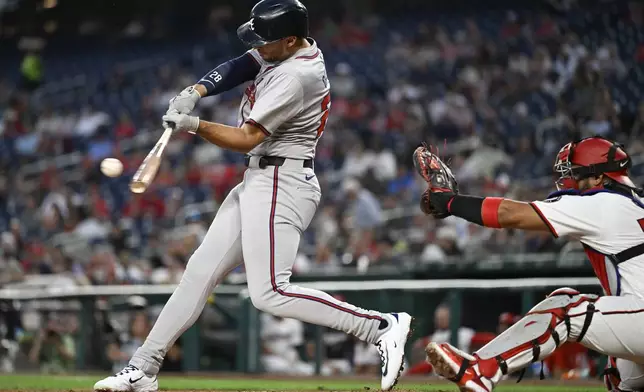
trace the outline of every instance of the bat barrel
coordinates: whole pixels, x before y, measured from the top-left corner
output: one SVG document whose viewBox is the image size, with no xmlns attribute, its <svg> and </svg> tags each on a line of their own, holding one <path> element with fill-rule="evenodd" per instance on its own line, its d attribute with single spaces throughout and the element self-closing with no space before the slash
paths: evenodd
<svg viewBox="0 0 644 392">
<path fill-rule="evenodd" d="M 172 129 L 167 128 L 159 140 L 143 161 L 134 175 L 129 186 L 131 192 L 139 194 L 145 192 L 154 178 L 161 164 L 161 159 L 164 153 L 165 148 L 172 134 Z"/>
<path fill-rule="evenodd" d="M 145 192 L 147 188 L 148 184 L 142 181 L 132 181 L 129 186 L 130 189 L 132 193 L 137 193 L 137 194 Z"/>
</svg>

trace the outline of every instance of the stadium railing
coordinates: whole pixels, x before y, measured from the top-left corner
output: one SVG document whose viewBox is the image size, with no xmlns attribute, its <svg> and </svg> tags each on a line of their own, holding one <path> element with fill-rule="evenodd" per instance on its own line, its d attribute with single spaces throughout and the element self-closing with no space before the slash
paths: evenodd
<svg viewBox="0 0 644 392">
<path fill-rule="evenodd" d="M 597 278 L 570 277 L 562 278 L 484 279 L 379 280 L 369 281 L 318 281 L 302 283 L 305 287 L 323 290 L 331 294 L 338 293 L 352 297 L 351 302 L 359 306 L 375 308 L 384 312 L 395 311 L 406 311 L 414 314 L 420 324 L 433 313 L 432 301 L 427 301 L 426 294 L 432 292 L 446 298 L 451 310 L 451 321 L 452 341 L 457 335 L 463 309 L 463 295 L 468 292 L 480 292 L 501 291 L 513 297 L 519 296 L 523 314 L 536 304 L 536 295 L 560 287 L 570 287 L 597 292 L 599 286 Z M 91 331 L 99 299 L 137 296 L 161 298 L 165 301 L 173 292 L 176 285 L 129 285 L 125 286 L 102 286 L 15 288 L 0 289 L 0 300 L 11 300 L 21 302 L 25 308 L 56 308 L 45 304 L 54 301 L 70 301 L 74 304 L 73 309 L 80 309 L 78 342 L 77 370 L 86 369 L 88 343 L 92 337 Z M 220 285 L 214 291 L 216 305 L 220 297 L 238 298 L 242 310 L 238 313 L 237 327 L 238 337 L 237 342 L 236 369 L 241 372 L 252 373 L 261 372 L 260 357 L 260 322 L 259 311 L 253 307 L 247 289 L 242 285 Z M 198 322 L 182 336 L 183 371 L 200 371 L 201 348 Z M 319 375 L 323 358 L 322 345 L 323 327 L 315 327 L 315 356 L 316 371 Z"/>
</svg>

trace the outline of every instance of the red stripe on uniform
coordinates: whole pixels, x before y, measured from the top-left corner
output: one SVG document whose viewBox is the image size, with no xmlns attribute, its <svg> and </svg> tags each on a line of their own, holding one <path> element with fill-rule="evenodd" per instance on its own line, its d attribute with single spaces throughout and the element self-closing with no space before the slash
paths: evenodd
<svg viewBox="0 0 644 392">
<path fill-rule="evenodd" d="M 536 205 L 535 203 L 531 202 L 530 205 L 533 208 L 540 218 L 546 225 L 549 229 L 552 235 L 556 238 L 558 238 L 558 234 L 554 228 L 545 216 L 541 211 Z"/>
<path fill-rule="evenodd" d="M 259 123 L 251 119 L 249 119 L 244 122 L 259 128 L 266 136 L 270 136 L 271 134 L 271 133 L 267 131 L 265 127 Z"/>
<path fill-rule="evenodd" d="M 611 295 L 610 285 L 606 268 L 606 259 L 604 255 L 587 246 L 584 246 L 584 250 L 591 264 L 595 274 L 599 280 L 602 287 L 607 295 Z"/>
<path fill-rule="evenodd" d="M 273 185 L 271 207 L 269 221 L 269 243 L 270 265 L 270 275 L 272 290 L 285 297 L 297 298 L 309 300 L 323 304 L 358 317 L 375 320 L 382 320 L 382 317 L 360 313 L 343 307 L 334 303 L 321 298 L 303 294 L 285 292 L 277 286 L 275 272 L 275 234 L 274 230 L 275 224 L 276 205 L 278 189 L 278 174 L 279 166 L 274 167 Z"/>
</svg>

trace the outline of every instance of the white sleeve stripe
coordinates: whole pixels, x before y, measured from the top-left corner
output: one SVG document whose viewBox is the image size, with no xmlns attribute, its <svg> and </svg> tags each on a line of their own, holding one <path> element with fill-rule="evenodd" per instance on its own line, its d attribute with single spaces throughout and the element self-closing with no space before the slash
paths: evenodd
<svg viewBox="0 0 644 392">
<path fill-rule="evenodd" d="M 214 87 L 216 87 L 214 83 L 212 81 L 205 79 L 200 79 L 199 82 L 204 81 L 209 83 Z"/>
</svg>

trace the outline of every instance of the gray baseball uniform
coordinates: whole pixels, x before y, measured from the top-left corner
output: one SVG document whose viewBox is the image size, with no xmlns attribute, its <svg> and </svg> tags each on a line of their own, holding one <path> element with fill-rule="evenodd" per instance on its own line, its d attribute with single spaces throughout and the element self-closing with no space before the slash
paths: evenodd
<svg viewBox="0 0 644 392">
<path fill-rule="evenodd" d="M 274 64 L 266 64 L 254 50 L 250 52 L 262 67 L 255 80 L 246 90 L 240 109 L 240 125 L 247 121 L 266 132 L 267 138 L 250 152 L 249 169 L 245 172 L 243 181 L 232 190 L 222 204 L 202 243 L 191 257 L 178 287 L 167 303 L 145 342 L 133 357 L 130 363 L 149 374 L 156 374 L 167 351 L 175 341 L 198 317 L 215 285 L 243 261 L 245 265 L 249 291 L 252 302 L 258 309 L 272 314 L 341 330 L 373 344 L 376 340 L 383 315 L 378 312 L 365 310 L 337 300 L 323 292 L 291 285 L 289 280 L 302 233 L 311 222 L 321 198 L 320 187 L 311 165 L 305 165 L 305 161 L 314 158 L 317 140 L 323 132 L 330 105 L 329 85 L 322 54 L 313 40 L 311 46 L 300 50 L 287 60 Z M 286 157 L 281 166 L 260 166 L 260 157 Z"/>
</svg>

